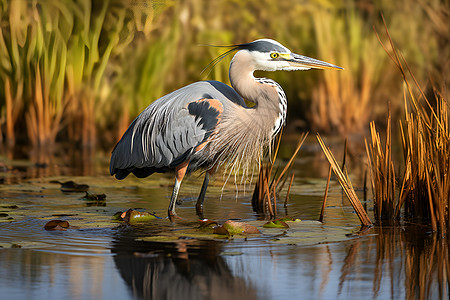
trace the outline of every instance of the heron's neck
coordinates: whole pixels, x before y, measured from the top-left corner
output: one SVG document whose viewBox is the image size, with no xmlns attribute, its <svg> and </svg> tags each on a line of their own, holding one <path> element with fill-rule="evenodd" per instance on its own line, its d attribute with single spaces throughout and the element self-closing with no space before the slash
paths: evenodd
<svg viewBox="0 0 450 300">
<path fill-rule="evenodd" d="M 260 101 L 261 95 L 266 93 L 267 91 L 265 87 L 256 81 L 253 75 L 255 68 L 254 64 L 252 63 L 252 59 L 248 53 L 243 51 L 239 51 L 233 58 L 230 65 L 229 74 L 231 84 L 234 89 L 244 98 L 258 105 Z"/>
<path fill-rule="evenodd" d="M 251 116 L 253 121 L 260 120 L 266 126 L 271 126 L 274 134 L 278 133 L 281 128 L 284 124 L 286 116 L 287 104 L 286 97 L 280 85 L 270 79 L 260 78 L 256 78 L 252 75 L 255 69 L 251 63 L 247 63 L 252 60 L 248 57 L 249 53 L 243 52 L 238 52 L 234 57 L 231 63 L 229 73 L 231 85 L 242 97 L 256 104 L 254 108 L 249 113 L 253 115 L 257 114 L 258 118 Z"/>
</svg>

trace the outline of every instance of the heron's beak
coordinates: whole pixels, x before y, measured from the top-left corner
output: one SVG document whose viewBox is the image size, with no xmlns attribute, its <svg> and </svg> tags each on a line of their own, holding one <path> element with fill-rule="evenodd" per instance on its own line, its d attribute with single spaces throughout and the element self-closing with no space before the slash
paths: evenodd
<svg viewBox="0 0 450 300">
<path fill-rule="evenodd" d="M 344 68 L 319 60 L 305 56 L 293 53 L 290 53 L 290 58 L 285 60 L 293 67 L 296 68 L 306 68 L 325 69 L 334 69 L 343 70 Z"/>
</svg>

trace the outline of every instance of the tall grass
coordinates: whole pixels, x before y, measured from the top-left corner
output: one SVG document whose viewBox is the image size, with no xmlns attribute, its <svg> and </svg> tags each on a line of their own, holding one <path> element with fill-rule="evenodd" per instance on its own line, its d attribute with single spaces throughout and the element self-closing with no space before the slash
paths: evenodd
<svg viewBox="0 0 450 300">
<path fill-rule="evenodd" d="M 371 33 L 371 29 L 362 17 L 361 12 L 357 12 L 354 7 L 348 7 L 343 9 L 344 18 L 334 11 L 326 10 L 320 10 L 315 14 L 314 21 L 315 35 L 317 40 L 318 56 L 326 60 L 337 62 L 345 68 L 345 72 L 326 72 L 321 76 L 317 87 L 313 89 L 311 107 L 311 118 L 316 128 L 328 132 L 336 132 L 344 135 L 363 132 L 369 118 L 373 116 L 371 112 L 374 106 L 374 99 L 376 99 L 382 78 L 381 74 L 386 71 L 386 65 L 387 59 L 381 55 L 382 51 L 375 36 Z"/>
<path fill-rule="evenodd" d="M 82 0 L 70 1 L 16 0 L 1 2 L 0 60 L 0 140 L 12 144 L 16 141 L 46 146 L 57 139 L 75 141 L 85 145 L 98 143 L 109 150 L 132 119 L 147 105 L 162 95 L 191 82 L 206 78 L 228 82 L 228 57 L 214 68 L 209 76 L 201 75 L 201 70 L 224 49 L 200 46 L 204 44 L 225 45 L 246 42 L 263 37 L 275 38 L 294 51 L 342 65 L 347 72 L 303 72 L 292 74 L 269 74 L 283 86 L 289 99 L 290 109 L 289 118 L 301 118 L 309 121 L 312 127 L 323 132 L 338 132 L 343 134 L 363 131 L 369 119 L 382 119 L 385 114 L 385 98 L 391 99 L 393 116 L 397 115 L 403 103 L 396 101 L 401 80 L 390 68 L 385 56 L 375 45 L 376 41 L 371 26 L 379 24 L 378 11 L 383 10 L 394 28 L 393 37 L 400 42 L 407 58 L 421 73 L 416 75 L 422 82 L 430 72 L 438 86 L 447 80 L 443 74 L 448 57 L 448 29 L 446 25 L 446 4 L 436 0 L 412 5 L 410 0 L 393 2 L 380 0 L 369 3 L 362 1 L 310 1 L 306 2 L 265 0 L 223 1 L 188 0 L 184 1 L 140 1 L 108 0 L 104 1 Z"/>
<path fill-rule="evenodd" d="M 353 207 L 355 211 L 363 226 L 370 226 L 373 224 L 362 205 L 352 185 L 346 169 L 344 165 L 341 168 L 338 164 L 337 161 L 329 148 L 325 144 L 322 138 L 318 134 L 317 136 L 318 141 L 327 159 L 330 164 L 330 173 L 332 169 L 333 170 L 343 190 Z M 322 211 L 319 219 L 323 219 L 323 214 L 326 198 L 326 194 L 324 198 L 324 203 L 322 207 Z M 328 177 L 328 181 L 329 183 L 330 178 L 330 174 Z M 327 184 L 327 190 L 328 188 L 328 183 Z"/>
<path fill-rule="evenodd" d="M 270 161 L 261 163 L 258 179 L 256 183 L 252 198 L 252 206 L 254 211 L 265 215 L 271 218 L 275 218 L 277 215 L 277 198 L 285 183 L 289 176 L 289 171 L 301 147 L 306 139 L 308 134 L 304 133 L 300 137 L 296 148 L 290 159 L 279 174 L 274 168 L 281 140 L 281 133 L 278 140 L 273 157 L 270 158 Z M 290 177 L 290 184 L 289 184 L 285 202 L 285 208 L 288 200 L 290 190 L 294 176 L 293 172 Z"/>
<path fill-rule="evenodd" d="M 400 175 L 401 186 L 397 196 L 396 189 L 395 161 L 392 155 L 391 124 L 389 116 L 386 137 L 385 148 L 383 152 L 379 135 L 372 122 L 371 127 L 372 143 L 367 146 L 370 170 L 372 177 L 372 187 L 374 194 L 376 217 L 379 222 L 398 219 L 403 216 L 405 220 L 430 224 L 433 230 L 444 236 L 450 231 L 450 180 L 448 176 L 450 169 L 450 120 L 448 112 L 449 102 L 440 94 L 436 92 L 435 106 L 431 104 L 412 72 L 408 64 L 394 45 L 386 29 L 392 50 L 388 52 L 401 73 L 405 83 L 405 121 L 399 123 L 401 135 L 404 165 L 404 171 Z M 412 87 L 411 80 L 419 91 L 417 97 Z M 403 215 L 400 214 L 403 207 Z"/>
<path fill-rule="evenodd" d="M 132 39 L 137 27 L 142 24 L 142 9 L 139 10 L 141 24 L 128 16 L 129 12 L 137 9 L 122 1 L 103 1 L 94 3 L 90 0 L 66 1 L 42 1 L 17 0 L 2 4 L 2 29 L 0 35 L 0 54 L 2 89 L 5 100 L 3 104 L 6 142 L 14 144 L 16 132 L 23 134 L 22 130 L 27 130 L 29 142 L 36 146 L 50 146 L 55 142 L 57 135 L 63 128 L 67 128 L 68 139 L 81 141 L 85 145 L 96 142 L 96 120 L 97 100 L 107 64 L 114 55 L 118 55 Z M 17 123 L 22 117 L 25 121 L 25 126 Z"/>
</svg>

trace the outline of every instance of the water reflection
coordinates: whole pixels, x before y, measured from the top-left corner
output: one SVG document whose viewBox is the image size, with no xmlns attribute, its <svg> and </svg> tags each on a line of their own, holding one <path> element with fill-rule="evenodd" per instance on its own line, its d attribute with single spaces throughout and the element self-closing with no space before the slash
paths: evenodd
<svg viewBox="0 0 450 300">
<path fill-rule="evenodd" d="M 116 236 L 113 242 L 114 262 L 135 297 L 147 299 L 233 299 L 280 298 L 302 295 L 302 299 L 342 299 L 370 297 L 374 299 L 447 299 L 449 288 L 449 249 L 448 241 L 415 227 L 406 229 L 407 228 L 373 228 L 363 233 L 361 237 L 346 242 L 306 247 L 288 246 L 269 246 L 257 241 L 237 242 L 222 242 L 182 239 L 172 243 L 147 242 L 136 240 L 132 230 Z M 219 254 L 230 251 L 241 255 L 223 256 Z"/>
<path fill-rule="evenodd" d="M 26 148 L 14 147 L 16 148 L 0 147 L 0 183 L 5 184 L 16 184 L 20 182 L 24 179 L 37 178 L 43 178 L 53 176 L 92 176 L 100 174 L 106 174 L 107 170 L 103 160 L 97 160 L 95 150 L 91 147 L 85 147 L 77 148 L 70 145 L 58 145 L 58 149 L 42 147 Z"/>
<path fill-rule="evenodd" d="M 362 234 L 369 237 L 354 240 L 349 247 L 341 271 L 341 276 L 339 282 L 339 296 L 342 292 L 343 286 L 357 277 L 363 268 L 369 268 L 369 272 L 373 274 L 372 295 L 376 299 L 382 292 L 386 293 L 387 286 L 389 286 L 391 299 L 396 299 L 400 296 L 406 299 L 447 299 L 450 286 L 449 241 L 416 225 L 401 226 L 403 227 L 373 228 Z"/>
<path fill-rule="evenodd" d="M 118 234 L 113 241 L 112 252 L 116 254 L 113 261 L 135 297 L 146 299 L 257 299 L 256 290 L 251 283 L 247 283 L 243 279 L 233 275 L 223 258 L 220 254 L 222 250 L 223 243 L 214 241 L 201 241 L 194 239 L 181 239 L 174 242 L 147 242 L 135 240 L 132 232 L 128 230 L 127 234 Z"/>
<path fill-rule="evenodd" d="M 78 214 L 80 218 L 87 215 L 99 219 L 134 206 L 165 214 L 170 190 L 164 184 L 172 184 L 172 179 L 152 179 L 145 188 L 130 180 L 127 188 L 117 187 L 118 183 L 103 174 L 108 171 L 106 166 L 92 168 L 98 163 L 94 157 L 86 158 L 80 153 L 68 151 L 57 159 L 71 163 L 58 164 L 51 158 L 47 167 L 28 162 L 5 163 L 8 170 L 0 174 L 4 184 L 0 196 L 0 213 L 7 216 L 0 219 L 0 271 L 0 291 L 18 299 L 35 298 L 117 299 L 152 298 L 236 299 L 289 298 L 316 299 L 446 299 L 449 291 L 449 241 L 438 237 L 417 226 L 373 228 L 364 232 L 358 237 L 342 242 L 309 246 L 273 245 L 266 236 L 240 241 L 236 240 L 220 242 L 182 239 L 172 243 L 139 242 L 139 237 L 157 234 L 160 229 L 125 226 L 110 231 L 78 230 L 63 232 L 46 232 L 42 227 L 46 221 L 38 218 L 50 217 L 57 212 Z M 329 165 L 323 163 L 323 155 L 319 153 L 300 157 L 296 162 L 296 177 L 288 207 L 290 216 L 308 220 L 318 219 Z M 235 187 L 222 191 L 223 183 L 211 184 L 205 209 L 210 219 L 224 220 L 239 218 L 243 221 L 252 221 L 258 218 L 251 210 L 250 195 L 235 197 Z M 56 186 L 41 188 L 42 184 L 30 185 L 23 178 L 43 177 L 42 182 L 48 182 L 46 176 L 67 176 L 92 174 L 97 177 L 84 177 L 82 182 L 86 182 L 109 197 L 103 202 L 87 202 L 76 195 L 64 195 Z M 352 226 L 359 223 L 349 204 L 343 200 L 340 186 L 332 180 L 324 222 L 329 227 Z M 201 179 L 184 182 L 184 202 L 179 208 L 182 216 L 189 220 L 195 217 L 194 205 Z M 9 192 L 7 183 L 21 182 L 15 190 Z M 10 247 L 14 243 L 21 244 L 25 249 L 1 249 Z M 17 222 L 7 223 L 8 216 L 14 216 Z M 355 180 L 353 185 L 362 187 L 362 183 Z M 169 230 L 179 230 L 179 224 Z M 36 161 L 44 161 L 38 154 Z M 19 208 L 9 209 L 14 204 Z"/>
</svg>

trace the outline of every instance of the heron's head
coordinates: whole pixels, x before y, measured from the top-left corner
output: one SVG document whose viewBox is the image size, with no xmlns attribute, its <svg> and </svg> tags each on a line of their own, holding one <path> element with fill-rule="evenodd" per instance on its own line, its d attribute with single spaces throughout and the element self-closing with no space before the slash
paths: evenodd
<svg viewBox="0 0 450 300">
<path fill-rule="evenodd" d="M 344 69 L 338 66 L 322 61 L 294 53 L 277 41 L 269 39 L 259 39 L 252 42 L 244 44 L 236 45 L 236 50 L 247 52 L 247 57 L 252 60 L 251 62 L 254 66 L 255 70 L 270 71 L 275 71 L 282 70 L 286 71 L 307 70 L 312 68 L 319 69 Z"/>
</svg>

